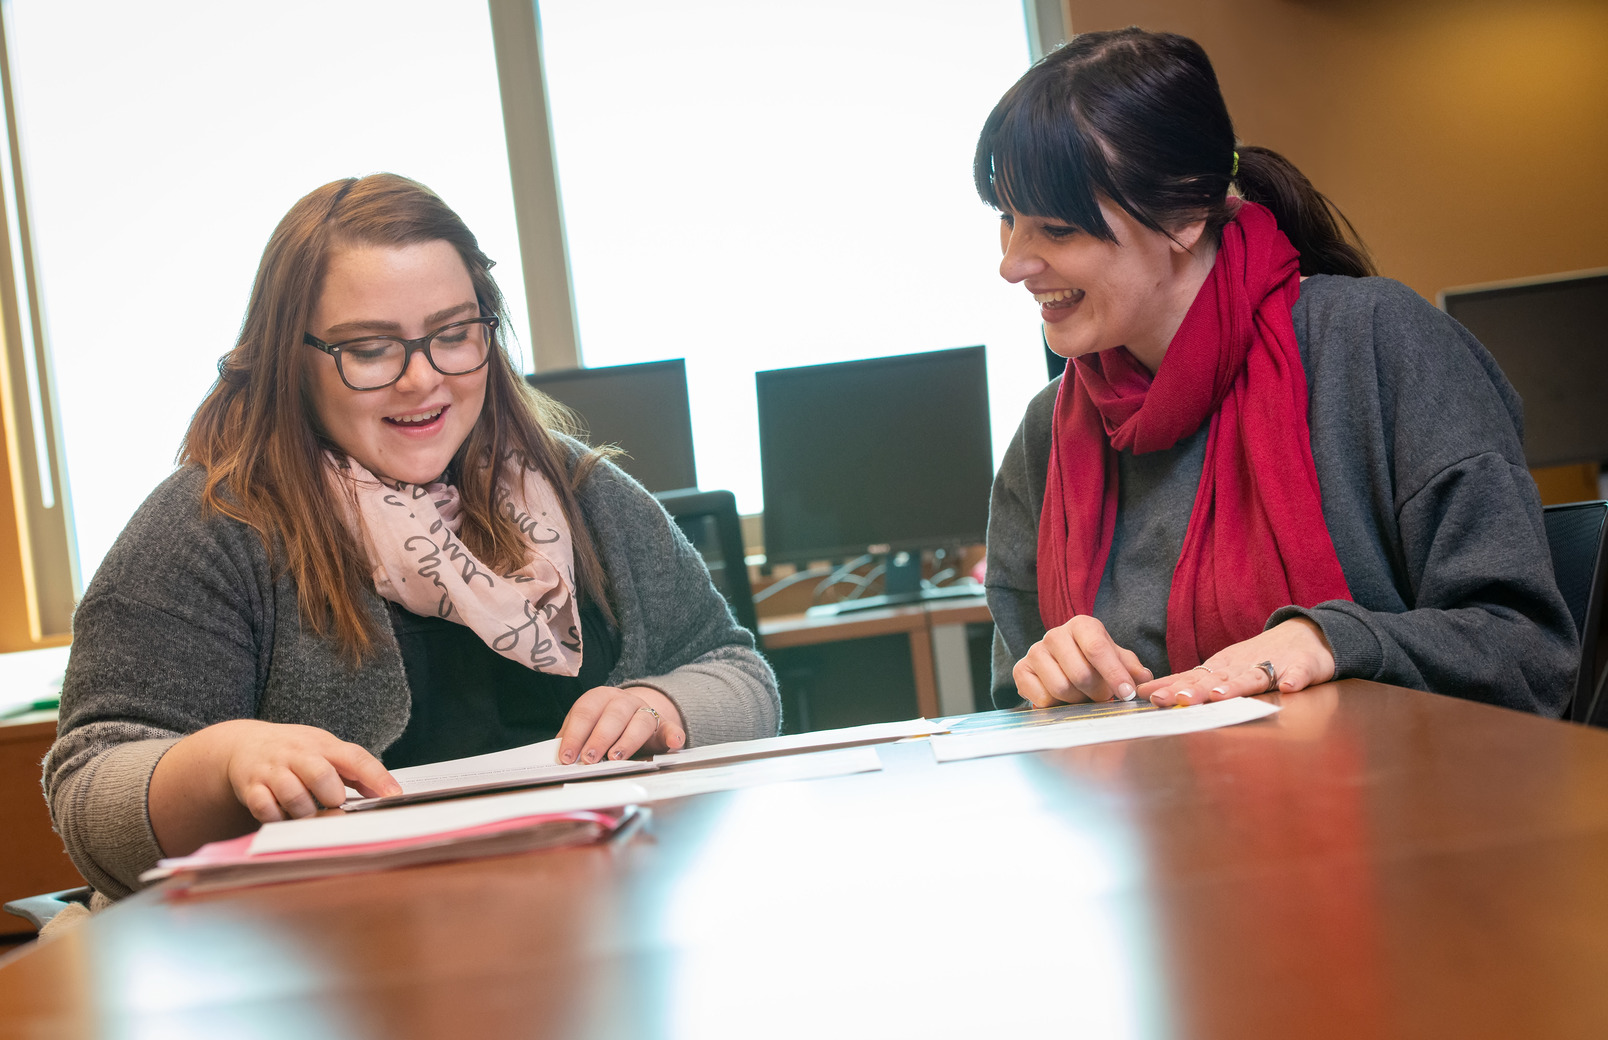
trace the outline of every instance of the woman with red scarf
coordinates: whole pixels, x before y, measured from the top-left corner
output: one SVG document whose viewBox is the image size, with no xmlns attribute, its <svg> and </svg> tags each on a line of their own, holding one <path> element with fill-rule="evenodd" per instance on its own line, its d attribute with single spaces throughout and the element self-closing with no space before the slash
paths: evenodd
<svg viewBox="0 0 1608 1040">
<path fill-rule="evenodd" d="M 1536 490 L 1523 462 L 1521 404 L 1489 355 L 1466 331 L 1399 283 L 1375 277 L 1366 254 L 1341 233 L 1339 214 L 1288 161 L 1267 149 L 1239 146 L 1209 59 L 1191 39 L 1133 29 L 1080 35 L 1036 65 L 1004 96 L 986 121 L 975 156 L 977 190 L 1001 215 L 1002 277 L 1027 289 L 1041 308 L 1047 344 L 1070 364 L 1032 403 L 995 480 L 989 526 L 987 588 L 997 627 L 994 696 L 1000 706 L 1147 696 L 1159 705 L 1186 704 L 1357 677 L 1457 695 L 1556 716 L 1564 709 L 1579 651 L 1574 627 L 1553 579 Z"/>
</svg>

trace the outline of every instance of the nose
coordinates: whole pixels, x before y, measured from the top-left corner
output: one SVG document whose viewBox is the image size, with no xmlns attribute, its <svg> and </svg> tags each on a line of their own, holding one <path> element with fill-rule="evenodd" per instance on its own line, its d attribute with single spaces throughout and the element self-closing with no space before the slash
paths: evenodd
<svg viewBox="0 0 1608 1040">
<path fill-rule="evenodd" d="M 1022 226 L 1023 222 L 1018 220 L 1015 228 L 1001 220 L 1001 238 L 1002 258 L 999 269 L 1002 278 L 1014 285 L 1045 269 L 1045 264 L 1034 248 L 1028 229 Z"/>
<path fill-rule="evenodd" d="M 426 393 L 432 390 L 442 382 L 444 378 L 430 363 L 421 349 L 413 353 L 407 360 L 404 372 L 394 386 L 403 393 Z"/>
</svg>

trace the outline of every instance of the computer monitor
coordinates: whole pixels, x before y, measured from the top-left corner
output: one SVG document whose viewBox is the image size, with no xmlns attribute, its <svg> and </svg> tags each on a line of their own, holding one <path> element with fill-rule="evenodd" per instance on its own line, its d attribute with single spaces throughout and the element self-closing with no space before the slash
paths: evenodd
<svg viewBox="0 0 1608 1040">
<path fill-rule="evenodd" d="M 765 550 L 768 561 L 799 563 L 856 556 L 870 551 L 890 553 L 981 542 L 985 536 L 993 470 L 985 351 L 982 345 L 891 357 L 759 372 L 755 373 L 764 507 Z"/>
<path fill-rule="evenodd" d="M 628 454 L 614 461 L 652 493 L 697 487 L 697 483 L 685 366 L 682 358 L 648 363 L 542 372 L 525 376 L 528 383 L 570 408 L 582 422 L 590 444 L 616 444 Z"/>
<path fill-rule="evenodd" d="M 1608 461 L 1608 410 L 1604 406 L 1608 375 L 1608 269 L 1447 290 L 1439 294 L 1442 308 L 1477 337 L 1494 357 L 1523 400 L 1525 449 L 1528 465 L 1533 468 Z"/>
</svg>

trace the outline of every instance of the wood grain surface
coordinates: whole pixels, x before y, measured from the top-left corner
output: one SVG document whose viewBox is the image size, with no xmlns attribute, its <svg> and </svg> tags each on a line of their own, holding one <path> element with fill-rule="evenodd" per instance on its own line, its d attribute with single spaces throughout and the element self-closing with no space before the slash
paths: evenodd
<svg viewBox="0 0 1608 1040">
<path fill-rule="evenodd" d="M 1452 699 L 1349 680 L 1287 697 L 1271 719 L 1190 735 L 936 765 L 923 741 L 882 748 L 884 772 L 689 798 L 658 805 L 650 825 L 621 843 L 274 886 L 186 900 L 143 892 L 57 940 L 15 952 L 0 965 L 0 1034 L 37 1036 L 559 1037 L 1050 1036 L 1152 1037 L 1603 1036 L 1608 1024 L 1608 734 Z"/>
</svg>

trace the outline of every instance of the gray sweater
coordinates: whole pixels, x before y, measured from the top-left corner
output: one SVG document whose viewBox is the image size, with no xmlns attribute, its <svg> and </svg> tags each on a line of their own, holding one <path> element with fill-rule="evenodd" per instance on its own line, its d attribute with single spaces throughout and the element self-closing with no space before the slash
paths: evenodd
<svg viewBox="0 0 1608 1040">
<path fill-rule="evenodd" d="M 1309 420 L 1324 517 L 1354 601 L 1330 601 L 1308 609 L 1285 607 L 1270 615 L 1267 626 L 1301 615 L 1319 624 L 1334 649 L 1338 676 L 1369 679 L 1558 716 L 1566 706 L 1579 653 L 1576 631 L 1553 577 L 1537 491 L 1523 461 L 1521 403 L 1489 354 L 1465 330 L 1403 285 L 1390 280 L 1316 276 L 1305 280 L 1292 316 L 1309 385 Z M 1120 646 L 1128 646 L 1157 676 L 1172 672 L 1164 646 L 1168 593 L 1203 468 L 1205 429 L 1168 450 L 1140 456 L 1120 453 L 1117 529 L 1094 609 Z M 1033 399 L 995 480 L 989 521 L 987 588 L 997 628 L 993 688 L 996 705 L 1019 704 L 1010 669 L 1044 633 L 1037 602 L 1037 528 L 1044 498 L 1056 380 Z"/>
<path fill-rule="evenodd" d="M 382 638 L 360 667 L 347 666 L 332 643 L 302 631 L 297 589 L 287 576 L 274 579 L 262 539 L 249 526 L 200 510 L 201 470 L 186 467 L 158 487 L 131 520 L 93 578 L 75 617 L 75 638 L 62 694 L 58 738 L 44 763 L 44 784 L 55 825 L 80 873 L 99 892 L 116 899 L 139 887 L 137 876 L 162 856 L 148 816 L 147 789 L 157 761 L 180 738 L 217 722 L 240 718 L 317 726 L 378 755 L 403 733 L 412 700 L 386 605 L 377 594 L 368 598 Z M 700 557 L 655 500 L 611 463 L 602 463 L 581 487 L 578 498 L 607 571 L 620 626 L 620 656 L 608 683 L 652 685 L 673 700 L 686 722 L 689 746 L 775 735 L 781 719 L 774 676 L 713 585 Z"/>
</svg>

